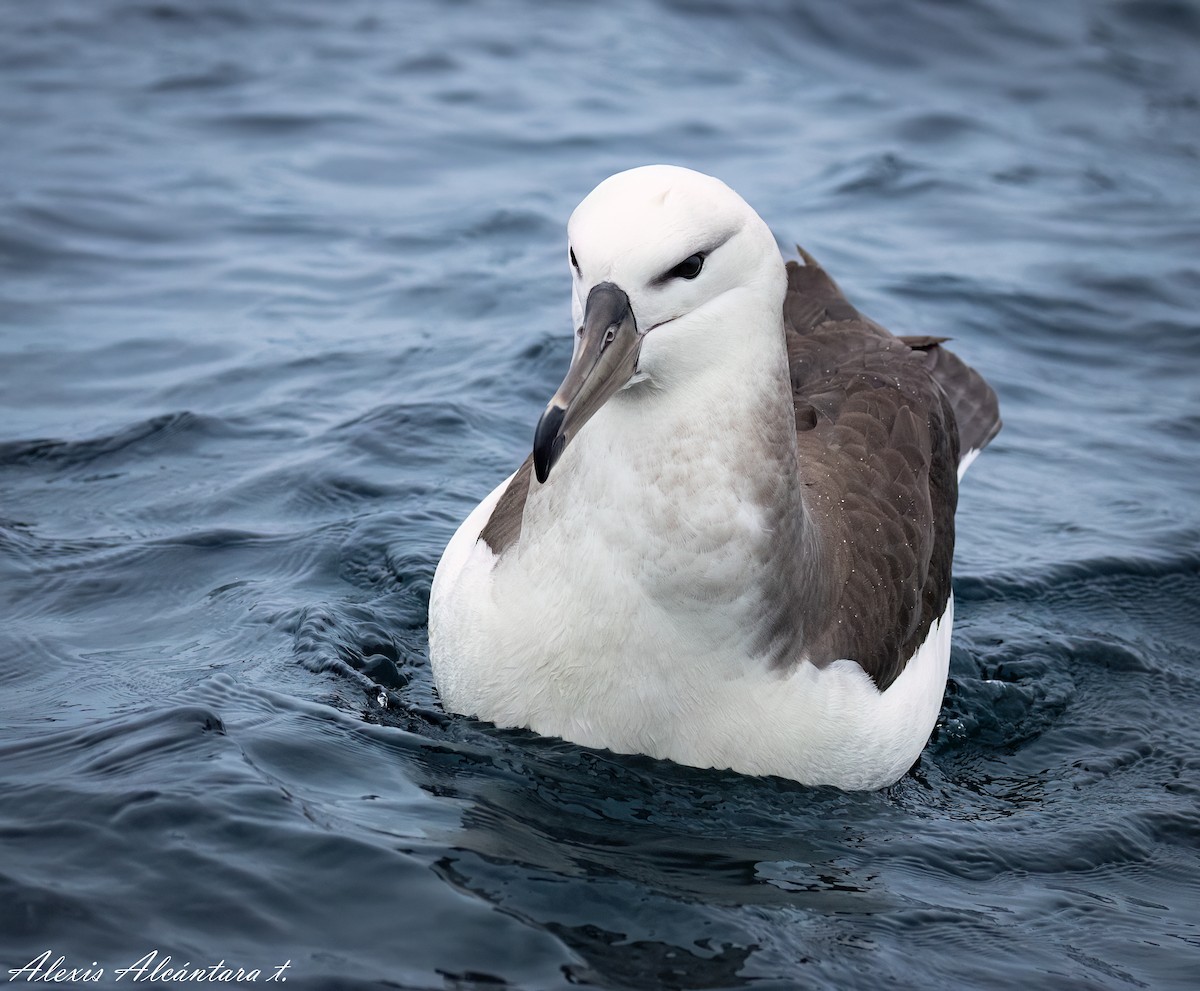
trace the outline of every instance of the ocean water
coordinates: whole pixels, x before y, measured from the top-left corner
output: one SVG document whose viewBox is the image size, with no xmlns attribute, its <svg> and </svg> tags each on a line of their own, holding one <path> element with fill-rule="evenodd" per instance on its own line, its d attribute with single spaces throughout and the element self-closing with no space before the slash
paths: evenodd
<svg viewBox="0 0 1200 991">
<path fill-rule="evenodd" d="M 0 6 L 0 984 L 26 984 L 33 960 L 77 972 L 59 986 L 149 985 L 153 966 L 242 969 L 246 988 L 286 976 L 289 988 L 1187 988 L 1200 971 L 1200 5 L 1182 0 L 757 2 L 618 0 L 608 3 L 41 0 Z M 824 262 L 858 306 L 899 333 L 943 335 L 998 388 L 1007 427 L 966 476 L 959 506 L 956 637 L 945 707 L 931 745 L 911 774 L 882 793 L 849 794 L 599 752 L 441 714 L 427 664 L 426 604 L 435 563 L 459 520 L 528 453 L 534 424 L 571 354 L 564 222 L 577 201 L 610 172 L 660 160 L 722 176 L 768 219 L 785 249 L 798 241 Z"/>
</svg>

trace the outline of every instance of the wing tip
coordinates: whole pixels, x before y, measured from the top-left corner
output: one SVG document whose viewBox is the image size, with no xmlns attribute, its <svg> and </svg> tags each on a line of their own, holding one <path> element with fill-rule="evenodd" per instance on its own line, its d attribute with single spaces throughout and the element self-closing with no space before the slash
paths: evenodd
<svg viewBox="0 0 1200 991">
<path fill-rule="evenodd" d="M 795 244 L 794 247 L 807 267 L 822 269 L 822 267 L 811 254 L 798 244 Z"/>
</svg>

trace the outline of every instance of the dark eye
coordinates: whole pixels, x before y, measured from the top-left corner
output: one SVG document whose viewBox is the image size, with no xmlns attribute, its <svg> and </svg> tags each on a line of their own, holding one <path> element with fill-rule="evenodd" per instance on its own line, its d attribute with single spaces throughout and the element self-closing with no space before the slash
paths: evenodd
<svg viewBox="0 0 1200 991">
<path fill-rule="evenodd" d="M 569 248 L 569 256 L 570 262 L 574 269 L 579 273 L 579 265 L 576 258 L 573 248 Z"/>
<path fill-rule="evenodd" d="M 705 256 L 699 252 L 690 256 L 671 269 L 667 274 L 666 278 L 680 278 L 688 280 L 696 278 L 702 270 Z"/>
</svg>

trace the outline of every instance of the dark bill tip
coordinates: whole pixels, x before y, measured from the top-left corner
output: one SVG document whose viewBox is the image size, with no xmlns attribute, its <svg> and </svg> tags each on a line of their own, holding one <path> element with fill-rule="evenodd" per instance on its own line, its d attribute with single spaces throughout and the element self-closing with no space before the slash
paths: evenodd
<svg viewBox="0 0 1200 991">
<path fill-rule="evenodd" d="M 533 457 L 536 476 L 539 483 L 545 483 L 553 466 L 557 461 L 566 445 L 561 429 L 566 411 L 563 407 L 551 404 L 544 412 L 540 418 L 535 431 L 533 450 Z"/>
</svg>

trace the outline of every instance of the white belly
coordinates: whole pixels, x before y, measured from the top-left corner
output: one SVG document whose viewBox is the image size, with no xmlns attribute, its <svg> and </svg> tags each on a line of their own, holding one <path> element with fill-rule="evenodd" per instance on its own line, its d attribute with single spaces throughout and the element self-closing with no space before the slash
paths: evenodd
<svg viewBox="0 0 1200 991">
<path fill-rule="evenodd" d="M 507 480 L 464 522 L 446 550 L 435 575 L 430 602 L 430 655 L 435 680 L 446 709 L 510 727 L 522 727 L 589 746 L 668 759 L 693 766 L 728 768 L 748 774 L 768 774 L 849 789 L 874 789 L 895 782 L 918 758 L 938 717 L 947 674 L 953 601 L 888 691 L 880 692 L 855 661 L 841 659 L 821 669 L 802 661 L 785 672 L 749 655 L 736 638 L 713 635 L 720 618 L 649 597 L 636 578 L 636 562 L 614 559 L 613 551 L 599 545 L 523 538 L 500 559 L 478 537 Z"/>
</svg>

